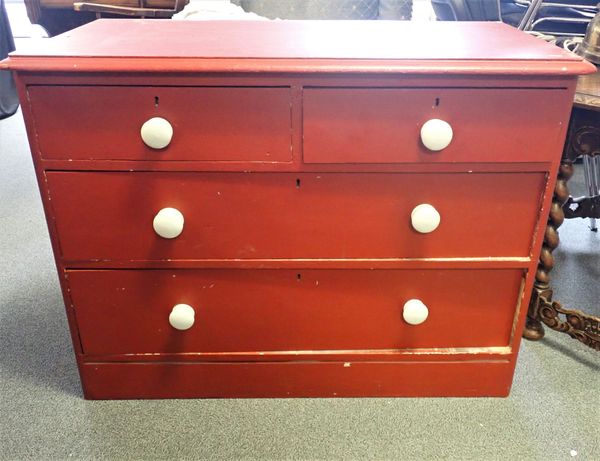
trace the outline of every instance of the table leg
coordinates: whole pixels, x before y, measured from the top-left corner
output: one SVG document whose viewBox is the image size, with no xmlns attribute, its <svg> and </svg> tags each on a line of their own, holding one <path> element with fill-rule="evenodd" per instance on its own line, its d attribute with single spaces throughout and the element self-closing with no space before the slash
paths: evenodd
<svg viewBox="0 0 600 461">
<path fill-rule="evenodd" d="M 567 182 L 573 174 L 573 166 L 571 161 L 563 159 L 559 169 L 558 178 L 555 187 L 543 244 L 536 273 L 533 291 L 530 303 L 523 335 L 527 340 L 540 340 L 545 334 L 540 317 L 540 311 L 542 307 L 552 303 L 553 292 L 550 283 L 550 273 L 554 265 L 554 258 L 552 253 L 559 244 L 559 235 L 557 230 L 564 221 L 564 214 L 562 206 L 569 197 Z"/>
<path fill-rule="evenodd" d="M 530 340 L 538 340 L 544 337 L 544 325 L 557 331 L 566 333 L 573 338 L 600 352 L 600 318 L 582 312 L 582 311 L 565 308 L 558 302 L 552 300 L 553 292 L 550 283 L 550 273 L 554 265 L 554 258 L 552 253 L 557 247 L 559 243 L 558 227 L 563 223 L 565 216 L 563 205 L 569 198 L 569 192 L 567 182 L 573 174 L 573 167 L 571 159 L 563 158 L 554 192 L 542 249 L 539 260 L 531 300 L 529 306 L 523 337 Z"/>
</svg>

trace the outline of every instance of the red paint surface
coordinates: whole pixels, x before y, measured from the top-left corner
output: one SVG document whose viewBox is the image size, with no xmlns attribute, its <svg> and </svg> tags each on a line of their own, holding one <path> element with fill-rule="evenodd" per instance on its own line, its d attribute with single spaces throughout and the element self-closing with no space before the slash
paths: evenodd
<svg viewBox="0 0 600 461">
<path fill-rule="evenodd" d="M 433 89 L 397 88 L 306 88 L 303 97 L 303 160 L 309 163 L 386 163 L 402 162 L 439 163 L 470 162 L 515 162 L 544 161 L 550 152 L 558 153 L 560 136 L 564 115 L 560 109 L 571 97 L 569 91 L 551 90 L 456 89 L 440 88 Z M 443 151 L 433 152 L 424 147 L 420 138 L 420 127 L 430 119 L 443 119 L 453 127 L 453 140 Z M 497 133 L 507 133 L 503 137 Z"/>
<path fill-rule="evenodd" d="M 379 349 L 474 347 L 508 346 L 523 273 L 518 270 L 298 270 L 251 270 L 127 271 L 69 271 L 68 276 L 84 353 L 95 355 L 139 353 L 167 353 Z M 168 318 L 173 306 L 180 303 L 189 304 L 196 310 L 195 324 L 188 331 L 177 331 L 169 325 Z M 401 318 L 404 302 L 414 298 L 421 299 L 429 308 L 429 316 L 422 325 L 409 325 Z M 480 286 L 502 286 L 502 290 L 483 302 Z"/>
<path fill-rule="evenodd" d="M 368 59 L 471 60 L 561 60 L 571 62 L 582 61 L 579 57 L 526 35 L 507 25 L 498 23 L 429 23 L 354 21 L 274 21 L 262 22 L 240 21 L 163 21 L 122 19 L 118 20 L 99 20 L 55 38 L 43 48 L 33 45 L 15 54 L 24 56 L 144 57 L 203 57 L 243 59 L 250 58 L 293 58 Z M 477 39 L 493 33 L 494 41 Z"/>
<path fill-rule="evenodd" d="M 596 70 L 576 57 L 501 24 L 298 23 L 230 23 L 102 20 L 44 42 L 45 49 L 21 50 L 0 66 L 17 70 L 17 83 L 86 398 L 354 396 L 506 396 L 510 387 L 575 86 L 575 75 Z M 431 156 L 418 146 L 415 128 L 434 113 L 448 117 L 456 132 L 455 142 L 445 151 Z M 150 115 L 169 115 L 177 124 L 172 147 L 159 153 L 146 151 L 139 138 L 139 125 Z M 174 297 L 190 299 L 199 308 L 198 327 L 177 344 L 163 327 Z M 184 233 L 172 242 L 155 237 L 151 225 L 154 213 L 164 206 L 179 206 L 187 217 Z M 408 217 L 413 206 L 426 200 L 440 208 L 443 223 L 435 233 L 421 236 L 410 229 Z M 410 292 L 431 302 L 431 319 L 410 330 L 400 321 L 402 298 Z M 520 274 L 526 274 L 519 309 L 515 310 Z M 208 294 L 201 281 L 214 282 L 217 295 Z M 154 90 L 161 91 L 159 108 L 153 107 Z M 289 354 L 290 347 L 314 348 Z"/>
<path fill-rule="evenodd" d="M 63 257 L 66 261 L 89 260 L 135 260 L 273 258 L 361 258 L 529 257 L 533 232 L 545 182 L 544 174 L 535 173 L 511 174 L 261 174 L 117 173 L 113 172 L 71 173 L 47 172 L 47 179 Z M 185 217 L 184 230 L 178 238 L 162 239 L 152 230 L 154 215 L 165 206 L 179 209 Z M 420 234 L 411 228 L 410 215 L 414 207 L 422 203 L 431 203 L 442 216 L 440 227 L 430 234 Z"/>
<path fill-rule="evenodd" d="M 507 396 L 510 390 L 512 369 L 507 361 L 475 360 L 458 362 L 371 362 L 233 363 L 162 364 L 96 363 L 84 364 L 80 370 L 85 387 L 85 397 L 92 399 L 170 398 L 286 397 L 385 397 L 398 396 L 417 397 L 454 396 L 458 397 Z"/>
<path fill-rule="evenodd" d="M 417 23 L 388 21 L 161 21 L 128 20 L 99 20 L 45 42 L 42 49 L 37 43 L 28 48 L 22 45 L 8 64 L 13 68 L 29 68 L 75 72 L 104 70 L 125 71 L 148 70 L 164 72 L 186 71 L 269 72 L 291 71 L 330 72 L 354 71 L 363 72 L 472 73 L 566 75 L 593 71 L 592 67 L 577 56 L 529 36 L 505 24 L 485 22 L 459 23 Z"/>
<path fill-rule="evenodd" d="M 31 86 L 27 90 L 33 109 L 41 157 L 49 159 L 67 159 L 162 160 L 237 160 L 271 162 L 291 160 L 290 88 L 204 88 L 80 86 Z M 147 147 L 141 139 L 140 130 L 143 123 L 154 116 L 167 119 L 174 128 L 173 140 L 165 149 L 157 150 Z"/>
</svg>

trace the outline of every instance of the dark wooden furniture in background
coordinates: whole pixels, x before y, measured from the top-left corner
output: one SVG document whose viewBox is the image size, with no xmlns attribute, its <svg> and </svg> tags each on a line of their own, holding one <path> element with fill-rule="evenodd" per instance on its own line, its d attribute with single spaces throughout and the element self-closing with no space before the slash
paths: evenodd
<svg viewBox="0 0 600 461">
<path fill-rule="evenodd" d="M 545 229 L 537 224 L 547 219 L 578 74 L 591 72 L 593 67 L 575 56 L 500 23 L 439 23 L 279 21 L 145 21 L 100 20 L 46 42 L 43 50 L 22 50 L 0 66 L 15 70 L 33 157 L 52 242 L 85 396 L 91 398 L 358 396 L 506 396 L 509 392 Z"/>
<path fill-rule="evenodd" d="M 53 36 L 92 21 L 100 17 L 113 18 L 125 16 L 143 18 L 170 18 L 188 4 L 190 0 L 93 0 L 86 2 L 67 0 L 24 0 L 30 21 L 45 28 L 49 35 Z M 309 19 L 322 20 L 410 20 L 412 12 L 412 0 L 285 0 L 232 0 L 232 2 L 247 11 L 272 19 Z"/>
<path fill-rule="evenodd" d="M 574 338 L 595 349 L 600 351 L 600 318 L 583 312 L 579 310 L 569 309 L 553 299 L 553 293 L 550 283 L 550 273 L 554 265 L 552 253 L 559 244 L 559 236 L 557 230 L 566 218 L 600 218 L 600 195 L 576 198 L 570 196 L 567 184 L 573 173 L 573 162 L 580 156 L 600 156 L 600 71 L 596 73 L 579 77 L 574 102 L 574 106 L 559 171 L 538 268 L 523 337 L 532 340 L 540 340 L 544 335 L 543 324 L 557 331 L 565 332 Z"/>
<path fill-rule="evenodd" d="M 0 70 L 0 119 L 8 117 L 12 115 L 17 111 L 19 104 L 16 88 L 13 75 L 9 72 Z M 15 46 L 10 25 L 4 4 L 4 0 L 0 0 L 0 60 L 5 59 L 10 52 L 14 51 Z"/>
<path fill-rule="evenodd" d="M 169 18 L 181 10 L 188 4 L 190 0 L 101 0 L 86 2 L 76 2 L 72 0 L 24 0 L 28 17 L 31 23 L 41 25 L 51 37 L 62 33 L 92 21 L 100 17 L 113 17 L 128 16 L 142 18 Z"/>
</svg>

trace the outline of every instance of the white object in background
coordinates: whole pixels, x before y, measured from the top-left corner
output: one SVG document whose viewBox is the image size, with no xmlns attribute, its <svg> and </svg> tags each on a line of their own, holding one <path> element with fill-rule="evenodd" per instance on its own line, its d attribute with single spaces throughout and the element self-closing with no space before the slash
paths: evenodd
<svg viewBox="0 0 600 461">
<path fill-rule="evenodd" d="M 443 120 L 437 119 L 431 119 L 424 123 L 420 130 L 421 141 L 426 148 L 432 151 L 439 151 L 445 149 L 451 142 L 453 138 L 453 130 L 449 123 Z"/>
<path fill-rule="evenodd" d="M 173 128 L 169 121 L 160 117 L 153 117 L 145 122 L 142 126 L 140 131 L 143 142 L 148 146 L 154 149 L 163 149 L 169 145 L 173 136 Z"/>
<path fill-rule="evenodd" d="M 418 325 L 423 323 L 427 319 L 429 311 L 427 307 L 421 300 L 417 299 L 410 299 L 404 304 L 403 311 L 403 317 L 406 322 L 412 325 Z"/>
<path fill-rule="evenodd" d="M 194 323 L 195 319 L 195 313 L 194 309 L 190 305 L 184 304 L 176 304 L 173 308 L 169 316 L 169 322 L 172 327 L 178 330 L 186 330 L 192 327 Z"/>
<path fill-rule="evenodd" d="M 184 216 L 178 209 L 167 207 L 169 208 L 164 208 L 159 211 L 154 218 L 153 223 L 154 231 L 160 236 L 167 239 L 171 239 L 177 237 L 182 233 L 184 225 Z"/>
<path fill-rule="evenodd" d="M 411 223 L 413 228 L 420 233 L 429 233 L 434 231 L 439 226 L 441 219 L 439 212 L 430 204 L 420 204 L 414 208 L 411 214 Z"/>
<path fill-rule="evenodd" d="M 232 4 L 229 0 L 190 0 L 188 4 L 178 13 L 172 16 L 172 20 L 268 20 L 268 18 L 260 16 L 255 13 L 247 12 L 240 6 Z"/>
</svg>

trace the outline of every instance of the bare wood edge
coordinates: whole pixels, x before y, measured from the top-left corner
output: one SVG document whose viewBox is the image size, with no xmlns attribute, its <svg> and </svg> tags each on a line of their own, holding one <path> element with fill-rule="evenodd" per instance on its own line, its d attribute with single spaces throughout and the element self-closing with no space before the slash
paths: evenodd
<svg viewBox="0 0 600 461">
<path fill-rule="evenodd" d="M 63 266 L 67 272 L 73 270 L 103 270 L 120 269 L 127 270 L 144 269 L 181 270 L 238 269 L 315 269 L 418 269 L 468 269 L 477 268 L 495 270 L 528 269 L 532 260 L 528 257 L 499 257 L 497 258 L 468 258 L 380 259 L 246 259 L 209 259 L 187 260 L 125 260 L 121 261 L 109 260 L 88 260 L 84 261 L 62 260 Z"/>
<path fill-rule="evenodd" d="M 239 352 L 204 352 L 182 353 L 141 353 L 101 355 L 85 354 L 79 356 L 84 363 L 123 362 L 145 362 L 159 360 L 163 362 L 175 363 L 179 361 L 189 363 L 206 361 L 210 362 L 227 361 L 269 362 L 276 361 L 341 361 L 347 363 L 364 360 L 395 361 L 411 358 L 434 361 L 442 358 L 467 357 L 467 360 L 509 360 L 512 353 L 512 346 L 491 346 L 489 347 L 434 348 L 408 349 L 341 350 L 310 350 Z"/>
<path fill-rule="evenodd" d="M 517 327 L 520 322 L 520 316 L 523 300 L 526 281 L 525 275 L 521 280 L 521 284 L 519 289 L 517 302 L 512 326 L 510 335 L 509 344 L 513 344 L 514 339 L 517 332 Z"/>
<path fill-rule="evenodd" d="M 586 61 L 538 61 L 506 60 L 443 60 L 327 59 L 244 58 L 240 59 L 224 58 L 201 58 L 181 57 L 175 58 L 137 57 L 89 56 L 77 57 L 57 56 L 19 55 L 14 52 L 7 59 L 0 62 L 0 69 L 23 71 L 70 72 L 196 72 L 299 73 L 316 73 L 320 74 L 339 73 L 419 74 L 464 75 L 468 74 L 489 75 L 506 75 L 517 76 L 524 75 L 572 76 L 595 73 L 597 68 Z"/>
</svg>

